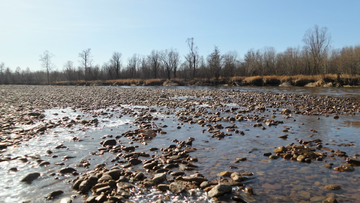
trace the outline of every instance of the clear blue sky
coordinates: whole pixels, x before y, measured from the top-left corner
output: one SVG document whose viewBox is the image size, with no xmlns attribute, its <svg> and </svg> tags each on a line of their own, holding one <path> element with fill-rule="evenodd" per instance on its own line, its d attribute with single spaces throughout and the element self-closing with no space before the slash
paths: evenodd
<svg viewBox="0 0 360 203">
<path fill-rule="evenodd" d="M 304 46 L 302 40 L 305 31 L 317 24 L 321 27 L 327 26 L 332 37 L 332 47 L 339 48 L 360 44 L 360 1 L 304 0 L 300 1 L 276 0 L 229 0 L 223 1 L 201 0 L 76 0 L 0 0 L 0 61 L 13 70 L 18 66 L 23 70 L 28 67 L 32 70 L 41 70 L 41 63 L 38 57 L 46 50 L 54 54 L 53 61 L 57 70 L 61 71 L 65 62 L 71 59 L 77 67 L 79 62 L 78 54 L 83 50 L 91 48 L 94 63 L 101 65 L 109 60 L 114 51 L 122 53 L 123 64 L 127 64 L 128 58 L 134 54 L 147 55 L 153 50 L 160 50 L 176 48 L 182 57 L 189 51 L 185 40 L 193 36 L 200 55 L 206 56 L 213 51 L 214 45 L 218 46 L 221 52 L 237 51 L 241 58 L 250 49 L 260 49 L 267 46 L 273 46 L 277 52 L 282 52 L 288 47 Z"/>
</svg>

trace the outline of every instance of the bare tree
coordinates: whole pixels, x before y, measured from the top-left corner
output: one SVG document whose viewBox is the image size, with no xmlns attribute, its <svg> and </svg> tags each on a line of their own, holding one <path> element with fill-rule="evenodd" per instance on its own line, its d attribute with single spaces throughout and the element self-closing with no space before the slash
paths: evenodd
<svg viewBox="0 0 360 203">
<path fill-rule="evenodd" d="M 85 50 L 84 50 L 78 55 L 81 59 L 80 61 L 84 69 L 85 79 L 85 80 L 88 79 L 90 71 L 91 63 L 92 63 L 91 54 L 91 49 L 89 48 Z"/>
<path fill-rule="evenodd" d="M 121 58 L 122 54 L 118 52 L 114 52 L 111 59 L 110 60 L 111 63 L 113 67 L 114 71 L 116 75 L 116 78 L 119 79 L 119 75 L 121 67 Z"/>
<path fill-rule="evenodd" d="M 176 70 L 178 66 L 179 62 L 179 56 L 178 52 L 177 52 L 173 50 L 167 51 L 169 50 L 164 50 L 160 55 L 161 60 L 165 68 L 166 73 L 169 80 L 171 79 L 171 74 L 174 69 L 174 77 L 176 77 Z"/>
<path fill-rule="evenodd" d="M 3 72 L 5 68 L 5 64 L 3 62 L 1 63 L 0 64 L 0 84 L 3 84 L 4 82 L 4 72 Z"/>
<path fill-rule="evenodd" d="M 130 78 L 134 78 L 136 71 L 138 68 L 140 61 L 139 57 L 135 54 L 130 58 L 128 60 L 128 68 L 130 76 Z"/>
<path fill-rule="evenodd" d="M 214 50 L 208 57 L 208 62 L 210 70 L 217 81 L 219 79 L 222 67 L 222 58 L 220 54 L 220 51 L 216 45 L 214 48 Z"/>
<path fill-rule="evenodd" d="M 64 65 L 64 73 L 70 81 L 75 80 L 76 76 L 75 72 L 76 72 L 73 62 L 69 60 L 70 61 L 67 61 Z"/>
<path fill-rule="evenodd" d="M 194 38 L 189 38 L 185 41 L 188 43 L 189 51 L 188 55 L 185 56 L 186 59 L 188 63 L 190 70 L 191 68 L 193 72 L 192 77 L 195 78 L 196 70 L 198 66 L 199 58 L 199 54 L 198 56 L 197 49 L 198 49 L 194 44 Z"/>
<path fill-rule="evenodd" d="M 149 56 L 148 57 L 150 63 L 151 69 L 154 75 L 155 80 L 157 77 L 158 70 L 161 64 L 160 61 L 160 55 L 158 51 L 153 50 Z"/>
<path fill-rule="evenodd" d="M 40 55 L 40 60 L 42 63 L 43 68 L 47 69 L 46 70 L 48 83 L 50 86 L 50 72 L 53 66 L 52 61 L 51 63 L 51 58 L 55 56 L 53 54 L 46 50 L 43 54 L 44 55 Z"/>
<path fill-rule="evenodd" d="M 320 29 L 318 25 L 315 25 L 314 28 L 307 30 L 303 38 L 303 42 L 305 43 L 305 47 L 306 49 L 309 53 L 314 65 L 311 74 L 318 74 L 322 71 L 319 69 L 324 68 L 323 72 L 325 75 L 326 71 L 326 67 L 324 64 L 328 51 L 330 47 L 331 37 L 326 26 L 321 28 Z"/>
<path fill-rule="evenodd" d="M 237 53 L 235 52 L 228 52 L 228 53 L 223 55 L 223 60 L 224 74 L 222 74 L 226 77 L 233 77 L 235 75 L 235 71 L 237 59 Z"/>
</svg>

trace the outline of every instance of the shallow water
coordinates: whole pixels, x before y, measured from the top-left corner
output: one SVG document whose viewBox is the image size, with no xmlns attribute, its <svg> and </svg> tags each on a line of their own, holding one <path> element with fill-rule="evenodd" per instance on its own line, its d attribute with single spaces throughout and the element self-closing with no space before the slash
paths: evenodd
<svg viewBox="0 0 360 203">
<path fill-rule="evenodd" d="M 274 109 L 267 109 L 259 115 L 265 118 L 275 115 L 274 119 L 285 122 L 276 126 L 266 126 L 265 131 L 259 127 L 253 127 L 256 122 L 249 120 L 231 123 L 221 121 L 216 123 L 224 126 L 235 125 L 246 135 L 234 134 L 218 141 L 206 131 L 207 127 L 202 127 L 197 124 L 182 123 L 175 115 L 163 115 L 159 111 L 151 114 L 159 119 L 153 122 L 157 126 L 168 125 L 163 129 L 167 134 L 159 134 L 145 145 L 138 143 L 129 144 L 130 140 L 122 137 L 120 141 L 126 145 L 134 145 L 139 147 L 135 151 L 143 151 L 155 155 L 159 152 L 149 152 L 150 147 L 164 148 L 172 144 L 171 140 L 185 140 L 189 137 L 195 138 L 193 145 L 197 150 L 189 154 L 193 157 L 197 157 L 199 161 L 195 165 L 200 166 L 195 171 L 199 172 L 210 180 L 219 179 L 217 173 L 223 171 L 253 172 L 255 178 L 244 183 L 254 188 L 255 195 L 247 196 L 240 190 L 234 187 L 233 194 L 221 198 L 228 202 L 231 195 L 237 194 L 242 196 L 249 202 L 298 202 L 302 200 L 319 199 L 334 192 L 339 202 L 355 202 L 359 197 L 360 187 L 358 183 L 360 179 L 359 167 L 355 167 L 355 172 L 339 172 L 323 167 L 323 163 L 334 162 L 334 167 L 345 163 L 345 159 L 338 157 L 328 157 L 321 161 L 313 161 L 309 164 L 290 161 L 282 159 L 272 160 L 262 154 L 273 151 L 275 147 L 296 143 L 296 140 L 308 140 L 318 138 L 323 140 L 323 146 L 334 150 L 338 149 L 345 152 L 350 156 L 360 153 L 360 149 L 357 145 L 360 141 L 359 121 L 360 116 L 340 115 L 340 119 L 335 119 L 331 116 L 310 116 L 293 114 L 288 117 L 274 112 Z M 0 163 L 0 202 L 20 202 L 28 200 L 35 202 L 47 202 L 43 196 L 59 188 L 65 192 L 54 201 L 76 194 L 71 188 L 70 181 L 76 177 L 71 175 L 67 176 L 58 175 L 58 171 L 64 167 L 73 167 L 85 158 L 91 164 L 89 169 L 77 167 L 77 171 L 81 173 L 93 168 L 96 164 L 105 163 L 110 167 L 115 154 L 107 153 L 103 155 L 91 155 L 90 152 L 97 152 L 97 148 L 101 147 L 102 136 L 110 134 L 115 136 L 137 127 L 132 124 L 135 118 L 123 113 L 125 108 L 135 109 L 130 105 L 85 114 L 78 110 L 66 109 L 51 109 L 45 111 L 45 122 L 51 120 L 55 123 L 65 115 L 74 120 L 79 114 L 84 119 L 92 119 L 94 114 L 103 111 L 110 114 L 98 116 L 99 122 L 97 127 L 91 126 L 85 127 L 79 124 L 70 128 L 60 127 L 49 130 L 43 135 L 25 142 L 16 147 L 9 147 L 4 155 L 8 155 L 13 158 L 18 156 L 22 157 L 26 155 L 29 161 L 25 163 L 19 160 L 4 161 Z M 270 91 L 276 93 L 292 93 L 307 94 L 313 90 L 312 94 L 340 96 L 357 95 L 359 88 L 341 92 L 334 88 L 322 88 L 323 92 L 316 93 L 317 88 L 249 88 L 228 88 L 224 87 L 223 90 L 248 91 Z M 172 197 L 173 202 L 191 201 L 204 202 L 211 201 L 204 192 L 198 191 L 194 198 L 186 194 L 179 195 L 165 194 Z M 146 202 L 160 198 L 165 195 L 152 190 L 148 194 L 132 197 L 132 201 L 141 201 Z M 32 172 L 38 172 L 42 175 L 30 184 L 19 182 L 25 175 Z M 342 190 L 330 191 L 322 187 L 327 184 L 337 184 L 341 186 Z M 210 98 L 197 98 L 179 97 L 174 99 L 183 100 L 188 99 L 190 103 Z M 40 167 L 36 161 L 39 157 L 43 160 L 51 162 L 50 166 Z M 84 198 L 78 195 L 72 202 L 83 202 Z M 60 144 L 66 145 L 67 149 L 53 149 Z M 289 137 L 285 140 L 276 137 L 287 133 Z M 246 158 L 246 161 L 235 163 L 236 158 Z M 144 171 L 141 166 L 136 166 L 133 170 Z M 230 106 L 242 108 L 240 104 L 231 104 Z M 353 146 L 339 146 L 337 145 L 353 143 Z M 17 172 L 8 171 L 13 167 L 17 167 Z M 73 137 L 77 137 L 82 141 L 72 141 Z M 64 161 L 64 156 L 75 156 Z M 54 165 L 58 162 L 65 163 L 61 166 Z M 21 129 L 30 126 L 17 126 Z M 206 108 L 208 112 L 213 112 L 210 108 Z M 49 148 L 53 153 L 47 154 Z M 194 170 L 186 173 L 193 174 Z M 51 158 L 56 154 L 58 158 Z M 288 132 L 282 132 L 286 128 Z M 226 132 L 224 128 L 220 131 Z"/>
</svg>

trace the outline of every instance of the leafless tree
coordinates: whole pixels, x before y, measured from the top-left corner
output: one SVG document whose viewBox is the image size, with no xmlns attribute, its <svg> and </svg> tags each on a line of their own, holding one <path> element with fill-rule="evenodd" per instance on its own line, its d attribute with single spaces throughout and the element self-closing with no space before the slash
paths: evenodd
<svg viewBox="0 0 360 203">
<path fill-rule="evenodd" d="M 189 49 L 189 53 L 185 56 L 185 58 L 187 61 L 190 69 L 192 69 L 193 73 L 192 72 L 192 77 L 195 78 L 196 70 L 198 66 L 199 58 L 199 56 L 197 50 L 198 49 L 194 44 L 194 38 L 188 38 L 186 41 L 188 45 Z"/>
<path fill-rule="evenodd" d="M 127 69 L 129 70 L 129 74 L 130 78 L 134 78 L 137 70 L 140 63 L 140 58 L 135 54 L 130 58 L 128 60 L 128 67 Z"/>
<path fill-rule="evenodd" d="M 228 52 L 228 53 L 223 55 L 223 65 L 224 69 L 223 69 L 224 74 L 222 74 L 226 77 L 233 77 L 235 74 L 236 65 L 237 61 L 237 53 L 235 52 Z"/>
<path fill-rule="evenodd" d="M 92 62 L 91 49 L 89 48 L 80 52 L 78 56 L 81 58 L 80 63 L 81 63 L 83 68 L 84 68 L 85 80 L 87 80 L 89 76 L 91 64 Z"/>
<path fill-rule="evenodd" d="M 320 72 L 326 73 L 326 67 L 324 64 L 325 59 L 326 61 L 327 54 L 330 47 L 331 37 L 326 26 L 321 28 L 320 29 L 318 25 L 315 25 L 314 28 L 307 30 L 303 38 L 303 42 L 305 43 L 305 47 L 306 49 L 309 53 L 314 65 L 311 74 L 317 74 L 322 73 Z M 323 69 L 323 71 L 321 70 L 319 69 Z"/>
<path fill-rule="evenodd" d="M 122 54 L 118 52 L 114 52 L 111 59 L 110 60 L 111 63 L 113 67 L 114 71 L 116 75 L 117 80 L 118 79 L 121 77 L 119 77 L 121 66 L 121 58 Z"/>
<path fill-rule="evenodd" d="M 158 51 L 153 50 L 149 56 L 148 57 L 150 63 L 151 69 L 154 75 L 155 80 L 157 77 L 158 70 L 160 67 L 161 63 L 160 59 L 160 55 Z"/>
<path fill-rule="evenodd" d="M 44 55 L 40 55 L 40 60 L 42 63 L 43 68 L 47 69 L 46 70 L 48 83 L 50 86 L 50 72 L 53 66 L 52 62 L 51 60 L 53 56 L 54 58 L 54 55 L 47 50 L 42 54 Z"/>
<path fill-rule="evenodd" d="M 68 79 L 68 80 L 73 81 L 71 80 L 75 80 L 76 76 L 76 72 L 73 62 L 69 60 L 70 61 L 67 61 L 64 65 L 64 72 Z"/>
<path fill-rule="evenodd" d="M 173 70 L 174 72 L 174 77 L 176 77 L 176 70 L 178 66 L 179 62 L 179 55 L 177 51 L 171 50 L 170 51 L 166 50 L 162 52 L 161 51 L 160 58 L 165 68 L 166 73 L 167 77 L 170 81 L 171 77 L 171 74 Z"/>
<path fill-rule="evenodd" d="M 222 67 L 222 56 L 220 55 L 220 51 L 216 45 L 214 48 L 214 51 L 209 55 L 207 61 L 208 59 L 209 68 L 211 72 L 215 78 L 216 82 L 219 79 Z"/>
</svg>

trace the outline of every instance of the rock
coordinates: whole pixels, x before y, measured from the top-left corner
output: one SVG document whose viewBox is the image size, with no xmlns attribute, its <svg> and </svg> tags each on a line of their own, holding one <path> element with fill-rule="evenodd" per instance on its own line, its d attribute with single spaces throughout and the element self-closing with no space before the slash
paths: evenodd
<svg viewBox="0 0 360 203">
<path fill-rule="evenodd" d="M 311 197 L 310 200 L 312 202 L 319 202 L 325 199 L 325 196 L 313 196 L 315 197 Z"/>
<path fill-rule="evenodd" d="M 45 166 L 50 165 L 50 162 L 46 161 L 41 161 L 39 164 L 39 166 Z"/>
<path fill-rule="evenodd" d="M 333 184 L 328 184 L 330 185 L 325 185 L 324 188 L 330 190 L 339 190 L 342 188 L 340 186 Z"/>
<path fill-rule="evenodd" d="M 103 140 L 102 146 L 107 146 L 108 145 L 112 146 L 117 144 L 116 140 L 114 139 L 109 139 L 104 141 Z"/>
<path fill-rule="evenodd" d="M 27 175 L 23 178 L 19 181 L 21 182 L 25 182 L 30 184 L 33 180 L 37 179 L 40 175 L 40 173 L 34 172 L 36 173 L 31 173 Z"/>
<path fill-rule="evenodd" d="M 354 167 L 351 166 L 346 164 L 343 164 L 338 167 L 334 167 L 334 170 L 341 172 L 345 172 L 343 171 L 347 172 L 351 172 L 355 170 Z"/>
<path fill-rule="evenodd" d="M 7 148 L 7 144 L 5 143 L 0 143 L 0 150 L 5 149 Z"/>
<path fill-rule="evenodd" d="M 281 135 L 277 137 L 279 138 L 284 139 L 287 139 L 288 135 L 286 134 L 285 135 Z"/>
<path fill-rule="evenodd" d="M 76 169 L 70 167 L 67 167 L 65 168 L 60 169 L 59 173 L 60 172 L 62 174 L 64 174 L 76 172 Z"/>
<path fill-rule="evenodd" d="M 240 173 L 235 172 L 233 173 L 232 173 L 230 177 L 231 177 L 232 181 L 239 182 L 243 181 L 244 179 L 241 175 Z"/>
<path fill-rule="evenodd" d="M 177 194 L 181 193 L 182 192 L 186 189 L 185 188 L 183 185 L 176 182 L 174 182 L 169 185 L 169 189 L 172 193 Z"/>
<path fill-rule="evenodd" d="M 112 178 L 113 177 L 109 175 L 105 173 L 105 174 L 102 175 L 102 176 L 96 181 L 100 183 L 103 182 L 107 182 L 113 180 Z"/>
<path fill-rule="evenodd" d="M 219 176 L 230 177 L 233 172 L 231 171 L 224 171 L 217 174 L 217 176 Z"/>
<path fill-rule="evenodd" d="M 333 165 L 333 163 L 327 163 L 323 165 L 325 168 L 331 169 Z"/>
<path fill-rule="evenodd" d="M 275 153 L 281 153 L 287 151 L 285 147 L 283 146 L 281 146 L 272 151 Z"/>
<path fill-rule="evenodd" d="M 61 203 L 72 203 L 72 202 L 71 198 L 67 197 L 66 198 L 62 198 L 60 202 Z"/>
<path fill-rule="evenodd" d="M 160 174 L 155 174 L 155 175 L 152 180 L 153 180 L 154 184 L 156 184 L 156 185 L 161 183 L 166 180 L 166 173 L 162 173 Z"/>
<path fill-rule="evenodd" d="M 297 161 L 302 162 L 304 161 L 306 157 L 304 155 L 300 155 L 297 157 Z"/>
<path fill-rule="evenodd" d="M 80 185 L 79 186 L 79 191 L 84 194 L 88 192 L 97 182 L 98 178 L 95 176 L 91 176 L 89 179 L 82 181 Z"/>
<path fill-rule="evenodd" d="M 338 203 L 338 201 L 333 197 L 328 197 L 321 202 L 323 203 Z"/>
<path fill-rule="evenodd" d="M 111 176 L 113 180 L 118 180 L 122 172 L 122 170 L 120 169 L 113 169 L 107 172 L 107 174 Z"/>
<path fill-rule="evenodd" d="M 360 160 L 355 158 L 347 158 L 347 160 L 346 160 L 348 164 L 356 166 L 360 166 Z"/>
<path fill-rule="evenodd" d="M 211 197 L 218 197 L 224 195 L 226 193 L 231 193 L 232 191 L 232 186 L 230 185 L 223 184 L 219 184 L 214 187 L 208 192 L 208 196 Z"/>
<path fill-rule="evenodd" d="M 48 200 L 50 200 L 57 196 L 58 196 L 64 193 L 62 190 L 56 190 L 58 191 L 54 191 L 48 194 L 45 198 Z"/>
<path fill-rule="evenodd" d="M 130 162 L 129 163 L 132 165 L 137 165 L 141 163 L 142 163 L 142 161 L 138 159 L 132 159 L 128 161 Z"/>
<path fill-rule="evenodd" d="M 175 176 L 181 176 L 185 174 L 185 172 L 181 171 L 174 171 L 176 172 L 171 172 L 170 175 Z"/>
<path fill-rule="evenodd" d="M 158 184 L 157 187 L 159 190 L 164 192 L 168 190 L 169 190 L 169 185 L 165 184 Z"/>
<path fill-rule="evenodd" d="M 249 195 L 253 195 L 254 194 L 253 189 L 251 186 L 247 186 L 246 188 L 245 186 L 244 192 Z"/>
</svg>

